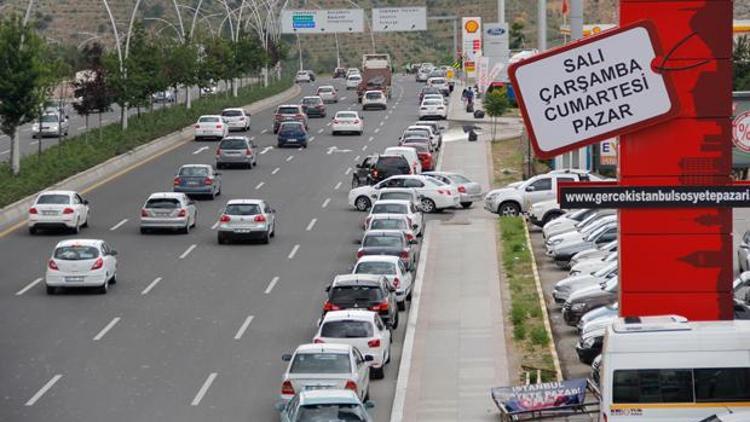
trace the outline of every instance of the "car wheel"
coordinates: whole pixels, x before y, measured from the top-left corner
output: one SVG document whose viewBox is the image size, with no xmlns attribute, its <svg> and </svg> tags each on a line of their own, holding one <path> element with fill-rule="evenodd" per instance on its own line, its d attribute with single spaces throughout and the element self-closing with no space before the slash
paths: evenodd
<svg viewBox="0 0 750 422">
<path fill-rule="evenodd" d="M 217 234 L 217 240 L 219 245 L 223 245 L 227 243 L 225 236 L 221 232 Z"/>
<path fill-rule="evenodd" d="M 518 216 L 520 213 L 520 207 L 517 203 L 513 202 L 504 202 L 498 206 L 498 214 L 501 216 Z"/>
<path fill-rule="evenodd" d="M 399 322 L 399 315 L 397 312 L 394 317 L 393 323 L 392 325 L 392 329 L 395 330 L 398 328 Z"/>
<path fill-rule="evenodd" d="M 308 147 L 307 143 L 304 143 L 303 146 L 304 149 L 307 149 L 307 145 Z"/>
<path fill-rule="evenodd" d="M 264 235 L 262 239 L 262 243 L 265 244 L 269 244 L 270 242 L 270 230 L 264 234 Z"/>
<path fill-rule="evenodd" d="M 223 169 L 223 164 L 221 163 L 216 163 L 216 168 L 219 169 Z"/>
<path fill-rule="evenodd" d="M 385 364 L 384 362 L 380 368 L 371 368 L 370 373 L 370 379 L 383 379 L 385 375 L 384 372 Z"/>
<path fill-rule="evenodd" d="M 86 219 L 83 223 L 81 227 L 84 228 L 88 228 L 89 226 L 89 214 L 87 214 Z"/>
<path fill-rule="evenodd" d="M 180 229 L 179 232 L 181 234 L 189 234 L 190 228 L 190 226 L 189 221 L 187 221 L 185 226 Z"/>
<path fill-rule="evenodd" d="M 406 300 L 402 301 L 397 302 L 397 307 L 399 311 L 404 311 L 406 307 Z"/>
<path fill-rule="evenodd" d="M 421 205 L 423 212 L 428 213 L 432 213 L 436 212 L 436 205 L 434 201 L 432 199 L 428 198 L 423 198 L 421 201 Z"/>
<path fill-rule="evenodd" d="M 412 298 L 412 291 L 414 290 L 410 289 L 406 297 L 406 301 L 407 300 L 411 302 Z"/>
<path fill-rule="evenodd" d="M 109 283 L 110 282 L 106 281 L 105 282 L 102 286 L 98 288 L 98 293 L 101 294 L 107 294 L 107 293 L 109 289 Z"/>
<path fill-rule="evenodd" d="M 80 232 L 80 225 L 78 220 L 76 220 L 75 224 L 71 231 L 72 231 L 73 234 L 79 234 Z"/>
<path fill-rule="evenodd" d="M 29 234 L 34 235 L 38 232 L 37 231 L 36 227 L 32 226 L 28 228 Z"/>
<path fill-rule="evenodd" d="M 149 229 L 144 227 L 141 227 L 140 229 L 140 233 L 143 234 L 147 234 L 149 233 Z"/>
<path fill-rule="evenodd" d="M 49 295 L 54 295 L 56 292 L 56 287 L 47 285 L 46 288 L 46 294 Z"/>
<path fill-rule="evenodd" d="M 472 203 L 473 202 L 461 202 L 461 206 L 465 209 L 467 209 L 471 207 Z"/>
<path fill-rule="evenodd" d="M 117 273 L 113 274 L 109 282 L 111 283 L 109 284 L 116 284 L 117 282 L 117 274 L 115 274 Z"/>
<path fill-rule="evenodd" d="M 355 206 L 357 210 L 362 211 L 366 211 L 370 208 L 371 204 L 371 203 L 370 199 L 365 196 L 359 196 L 355 201 Z"/>
<path fill-rule="evenodd" d="M 272 227 L 272 230 L 269 237 L 274 238 L 276 234 L 276 228 L 275 221 Z"/>
</svg>

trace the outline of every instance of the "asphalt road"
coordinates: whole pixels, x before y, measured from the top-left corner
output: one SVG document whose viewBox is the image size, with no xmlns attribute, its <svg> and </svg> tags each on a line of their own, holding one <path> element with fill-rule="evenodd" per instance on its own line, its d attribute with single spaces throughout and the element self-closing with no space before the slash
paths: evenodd
<svg viewBox="0 0 750 422">
<path fill-rule="evenodd" d="M 313 337 L 324 296 L 324 288 L 335 274 L 351 271 L 364 215 L 349 208 L 346 199 L 355 159 L 394 144 L 402 129 L 417 119 L 417 85 L 409 79 L 399 79 L 388 111 L 366 111 L 364 136 L 331 136 L 328 124 L 335 110 L 359 108 L 351 91 L 340 91 L 346 99 L 328 107 L 329 118 L 310 120 L 310 132 L 315 138 L 306 150 L 275 149 L 275 138 L 271 133 L 271 109 L 254 115 L 250 133 L 261 150 L 258 168 L 223 171 L 223 193 L 215 201 L 199 200 L 198 227 L 188 235 L 167 234 L 139 235 L 138 226 L 139 209 L 149 193 L 170 190 L 174 171 L 184 163 L 214 163 L 215 142 L 189 143 L 83 195 L 92 203 L 91 227 L 83 230 L 81 237 L 107 239 L 119 253 L 118 282 L 107 295 L 76 291 L 47 297 L 42 282 L 32 283 L 44 275 L 46 262 L 56 241 L 71 237 L 68 233 L 31 236 L 19 229 L 0 240 L 0 322 L 0 421 L 181 421 L 262 421 L 278 419 L 273 406 L 277 400 L 284 366 L 280 356 Z M 227 198 L 265 198 L 278 212 L 277 236 L 270 245 L 250 244 L 218 245 L 213 227 Z M 386 370 L 386 379 L 373 381 L 371 391 L 377 421 L 388 421 L 408 310 L 402 314 L 393 350 L 395 357 Z M 303 89 L 308 93 L 317 85 L 312 84 Z M 253 317 L 243 333 L 241 327 Z"/>
<path fill-rule="evenodd" d="M 59 138 L 55 137 L 45 137 L 40 140 L 33 138 L 32 128 L 33 122 L 24 125 L 19 128 L 19 140 L 22 156 L 38 153 L 40 142 L 43 150 L 59 143 Z M 90 130 L 96 130 L 99 126 L 99 118 L 98 114 L 89 115 L 89 124 L 87 129 L 84 117 L 77 114 L 70 104 L 66 104 L 64 109 L 69 118 L 70 125 L 69 130 L 68 137 L 76 136 Z M 111 111 L 102 114 L 102 125 L 105 126 L 109 124 L 120 122 L 120 107 L 113 103 Z M 6 135 L 0 134 L 0 161 L 8 160 L 10 156 L 10 138 Z M 165 106 L 169 107 L 174 106 L 184 106 L 185 96 L 185 89 L 179 89 L 177 97 L 177 102 L 174 104 L 155 103 L 153 108 L 158 109 Z M 198 98 L 198 87 L 192 87 L 191 94 L 193 100 Z M 217 85 L 219 92 L 225 91 L 226 87 L 225 83 L 220 81 Z M 129 115 L 133 116 L 137 114 L 137 109 L 133 108 L 129 110 Z M 148 112 L 148 110 L 141 109 L 141 113 Z"/>
</svg>

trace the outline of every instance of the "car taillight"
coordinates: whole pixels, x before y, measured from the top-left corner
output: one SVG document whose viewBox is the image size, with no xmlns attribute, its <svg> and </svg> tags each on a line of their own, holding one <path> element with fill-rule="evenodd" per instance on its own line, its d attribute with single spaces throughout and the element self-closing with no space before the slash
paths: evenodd
<svg viewBox="0 0 750 422">
<path fill-rule="evenodd" d="M 406 236 L 407 240 L 410 241 L 414 239 L 414 235 L 411 233 L 407 233 Z"/>
<path fill-rule="evenodd" d="M 99 269 L 103 267 L 103 260 L 100 256 L 99 258 L 97 258 L 93 265 L 92 264 L 91 270 L 95 270 Z"/>
<path fill-rule="evenodd" d="M 174 178 L 173 183 L 174 186 L 179 186 L 181 183 L 181 179 L 179 177 L 175 177 L 177 178 Z"/>
<path fill-rule="evenodd" d="M 465 186 L 461 185 L 458 188 L 458 192 L 462 193 L 466 193 L 467 191 Z"/>
<path fill-rule="evenodd" d="M 198 124 L 196 124 L 195 127 L 196 129 L 200 129 L 201 126 Z"/>
<path fill-rule="evenodd" d="M 372 176 L 373 178 L 377 178 L 379 174 L 378 170 L 374 169 L 372 171 Z"/>
<path fill-rule="evenodd" d="M 358 249 L 356 256 L 358 258 L 362 258 L 360 257 L 364 256 L 364 251 L 360 249 L 359 251 Z"/>
<path fill-rule="evenodd" d="M 393 280 L 392 284 L 394 288 L 396 288 L 400 287 L 400 279 L 397 277 L 396 276 Z"/>
<path fill-rule="evenodd" d="M 361 120 L 355 119 L 353 123 L 355 124 L 359 124 L 361 122 L 359 121 Z"/>
<path fill-rule="evenodd" d="M 215 152 L 215 154 L 218 158 L 220 155 L 220 148 L 217 148 Z"/>
<path fill-rule="evenodd" d="M 326 343 L 321 339 L 319 338 L 315 338 L 313 342 L 313 343 L 318 344 Z"/>
<path fill-rule="evenodd" d="M 294 395 L 295 393 L 293 386 L 291 382 L 287 380 L 283 382 L 281 390 L 281 394 L 284 395 Z"/>
<path fill-rule="evenodd" d="M 67 207 L 63 210 L 63 214 L 72 214 L 74 213 L 74 209 L 72 208 Z"/>
<path fill-rule="evenodd" d="M 265 216 L 263 215 L 256 215 L 254 219 L 255 222 L 266 222 L 267 220 Z"/>
<path fill-rule="evenodd" d="M 38 210 L 35 208 L 33 207 L 29 209 L 29 214 L 38 214 Z"/>
<path fill-rule="evenodd" d="M 326 312 L 331 311 L 338 310 L 342 309 L 340 307 L 330 302 L 331 301 L 326 301 L 323 306 L 323 310 Z"/>
<path fill-rule="evenodd" d="M 357 386 L 356 382 L 352 381 L 353 380 L 349 380 L 346 382 L 345 389 L 351 390 L 356 392 L 357 390 Z"/>
<path fill-rule="evenodd" d="M 216 128 L 221 129 L 223 126 L 221 124 L 217 124 L 216 127 Z"/>
<path fill-rule="evenodd" d="M 180 209 L 179 214 L 178 212 L 178 217 L 185 217 L 187 214 L 187 210 L 185 209 Z"/>
<path fill-rule="evenodd" d="M 147 217 L 149 216 L 149 212 L 145 209 L 142 209 L 141 212 L 141 217 Z"/>
<path fill-rule="evenodd" d="M 333 124 L 339 124 L 339 121 L 335 119 L 333 120 Z"/>
<path fill-rule="evenodd" d="M 451 191 L 450 190 L 446 190 L 440 189 L 436 191 L 440 194 L 441 194 L 449 196 L 451 195 Z"/>
<path fill-rule="evenodd" d="M 50 259 L 48 263 L 48 268 L 51 270 L 59 270 L 59 269 L 56 263 L 53 259 Z"/>
<path fill-rule="evenodd" d="M 409 257 L 409 252 L 408 250 L 404 250 L 399 254 L 400 258 L 404 259 L 408 259 Z"/>
<path fill-rule="evenodd" d="M 225 223 L 230 222 L 231 219 L 229 215 L 223 214 L 222 214 L 219 220 L 221 223 Z"/>
<path fill-rule="evenodd" d="M 304 114 L 297 114 L 296 116 L 295 114 L 295 119 L 300 120 L 304 120 Z"/>
<path fill-rule="evenodd" d="M 204 181 L 204 185 L 211 185 L 213 184 L 213 180 L 210 178 L 206 178 Z"/>
<path fill-rule="evenodd" d="M 247 156 L 252 156 L 253 154 L 252 150 L 249 148 L 247 148 L 245 152 Z"/>
<path fill-rule="evenodd" d="M 370 307 L 369 310 L 374 311 L 388 311 L 389 307 L 389 303 L 387 299 L 384 301 Z"/>
<path fill-rule="evenodd" d="M 380 347 L 381 341 L 380 343 L 380 339 L 376 339 L 368 341 L 368 347 L 374 348 L 379 347 Z"/>
</svg>

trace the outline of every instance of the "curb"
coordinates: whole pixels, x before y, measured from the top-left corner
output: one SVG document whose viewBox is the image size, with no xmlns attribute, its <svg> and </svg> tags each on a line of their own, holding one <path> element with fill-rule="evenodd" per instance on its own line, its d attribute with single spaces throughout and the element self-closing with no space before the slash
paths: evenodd
<svg viewBox="0 0 750 422">
<path fill-rule="evenodd" d="M 193 139 L 191 125 L 182 129 L 151 141 L 72 176 L 42 190 L 17 201 L 0 210 L 0 237 L 4 236 L 15 230 L 25 223 L 28 208 L 32 205 L 39 193 L 48 190 L 73 190 L 82 193 L 86 193 L 102 185 L 127 172 L 187 143 Z M 282 92 L 255 102 L 245 107 L 252 114 L 267 109 L 297 96 L 302 89 L 296 84 Z"/>
<path fill-rule="evenodd" d="M 527 246 L 531 259 L 532 268 L 537 292 L 543 316 L 544 324 L 548 337 L 548 345 L 552 357 L 557 379 L 558 381 L 562 381 L 563 379 L 559 357 L 555 345 L 548 314 L 540 279 L 528 228 L 525 218 L 521 217 L 523 222 Z"/>
</svg>

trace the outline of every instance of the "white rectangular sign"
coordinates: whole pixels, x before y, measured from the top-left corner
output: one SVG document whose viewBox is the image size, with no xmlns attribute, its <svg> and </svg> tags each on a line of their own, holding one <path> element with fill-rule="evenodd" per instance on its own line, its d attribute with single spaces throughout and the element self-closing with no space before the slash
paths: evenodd
<svg viewBox="0 0 750 422">
<path fill-rule="evenodd" d="M 427 7 L 397 7 L 395 8 L 372 8 L 372 25 L 373 31 L 378 32 L 411 31 L 423 31 L 427 30 Z"/>
<path fill-rule="evenodd" d="M 665 76 L 651 68 L 657 54 L 648 24 L 638 23 L 621 29 L 605 32 L 572 44 L 542 53 L 511 65 L 510 74 L 530 137 L 538 156 L 548 157 L 671 118 L 678 110 Z"/>
<path fill-rule="evenodd" d="M 507 23 L 485 23 L 483 27 L 483 56 L 489 57 L 489 65 L 492 70 L 491 81 L 507 81 L 507 68 L 510 56 L 509 47 L 509 36 Z"/>
<path fill-rule="evenodd" d="M 364 13 L 363 9 L 333 9 L 323 10 L 319 9 L 311 10 L 288 10 L 284 9 L 281 14 L 282 24 L 282 33 L 289 34 L 300 33 L 298 34 L 325 33 L 347 33 L 364 32 Z"/>
</svg>

